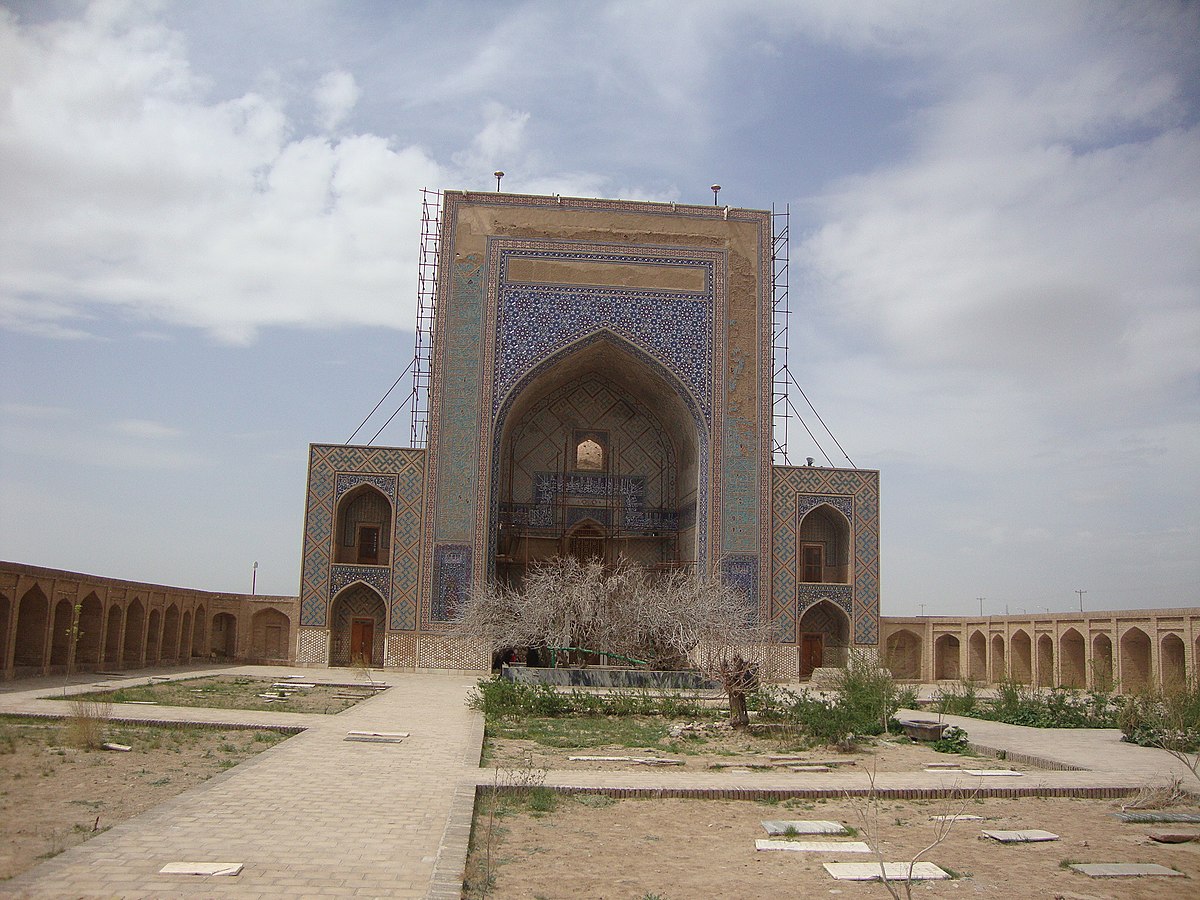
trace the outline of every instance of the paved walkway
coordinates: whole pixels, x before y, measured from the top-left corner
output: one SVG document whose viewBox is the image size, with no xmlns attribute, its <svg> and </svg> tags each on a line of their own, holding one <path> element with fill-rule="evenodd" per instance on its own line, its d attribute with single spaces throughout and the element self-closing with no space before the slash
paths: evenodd
<svg viewBox="0 0 1200 900">
<path fill-rule="evenodd" d="M 476 677 L 440 674 L 387 672 L 380 677 L 392 688 L 336 716 L 167 707 L 121 706 L 127 718 L 305 726 L 306 731 L 190 791 L 0 885 L 0 894 L 28 897 L 154 897 L 202 894 L 248 898 L 357 896 L 459 898 L 476 787 L 493 785 L 496 774 L 478 766 L 483 734 L 482 718 L 464 704 Z M 1028 770 L 1024 776 L 979 779 L 959 773 L 921 771 L 879 774 L 875 787 L 898 796 L 981 786 L 987 791 L 1119 795 L 1186 770 L 1163 752 L 1121 743 L 1119 731 L 1039 729 L 947 716 L 943 720 L 966 727 L 973 742 L 1024 762 L 1039 761 L 1064 768 Z M 549 771 L 545 784 L 556 788 L 702 796 L 754 796 L 769 792 L 841 795 L 870 788 L 864 766 L 824 773 L 646 770 L 642 771 Z M 61 702 L 40 698 L 63 689 L 49 680 L 5 684 L 0 690 L 0 712 L 62 713 Z M 158 875 L 161 866 L 174 862 L 243 862 L 245 870 L 235 878 Z M 306 679 L 327 682 L 355 680 L 348 671 L 249 667 L 187 673 L 234 672 L 259 676 L 303 675 Z M 399 745 L 345 742 L 348 730 L 403 731 L 412 735 Z M 152 671 L 118 683 L 145 682 Z M 906 714 L 929 719 L 930 712 Z"/>
<path fill-rule="evenodd" d="M 477 679 L 458 675 L 391 673 L 382 677 L 392 688 L 335 716 L 158 707 L 122 707 L 132 718 L 174 718 L 290 724 L 302 719 L 307 731 L 0 886 L 0 893 L 26 897 L 158 897 L 200 894 L 248 898 L 353 896 L 410 898 L 459 897 L 474 792 L 458 790 L 465 767 L 477 767 L 483 732 L 481 715 L 466 708 L 465 697 Z M 163 876 L 156 873 L 168 862 L 241 862 L 246 866 L 238 877 Z M 0 693 L 0 711 L 43 712 L 46 703 L 61 713 L 61 702 L 36 699 L 37 690 Z M 343 741 L 348 730 L 403 731 L 412 735 L 399 745 Z M 257 675 L 295 672 L 320 681 L 355 680 L 349 672 L 252 668 L 225 670 Z M 62 691 L 48 684 L 39 693 Z"/>
</svg>

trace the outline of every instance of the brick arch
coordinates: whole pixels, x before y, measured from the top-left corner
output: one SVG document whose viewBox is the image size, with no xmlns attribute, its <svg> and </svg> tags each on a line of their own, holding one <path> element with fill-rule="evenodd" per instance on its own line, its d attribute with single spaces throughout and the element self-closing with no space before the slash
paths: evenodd
<svg viewBox="0 0 1200 900">
<path fill-rule="evenodd" d="M 333 559 L 335 563 L 386 566 L 390 564 L 394 511 L 392 502 L 382 491 L 367 482 L 351 489 L 337 501 L 335 512 L 335 526 L 333 532 Z"/>
<path fill-rule="evenodd" d="M 352 664 L 351 641 L 354 619 L 370 619 L 373 624 L 373 641 L 371 657 L 371 665 L 382 665 L 386 623 L 386 604 L 379 593 L 364 583 L 355 582 L 339 592 L 331 604 L 330 666 L 346 666 Z"/>
<path fill-rule="evenodd" d="M 1093 683 L 1096 688 L 1108 690 L 1114 688 L 1115 674 L 1113 646 L 1112 639 L 1106 633 L 1099 633 L 1092 638 L 1092 669 Z"/>
<path fill-rule="evenodd" d="M 1153 676 L 1152 642 L 1147 634 L 1140 628 L 1134 626 L 1127 629 L 1120 639 L 1121 688 L 1124 693 L 1134 693 L 1152 686 Z"/>
<path fill-rule="evenodd" d="M 1174 633 L 1169 633 L 1162 637 L 1160 644 L 1160 657 L 1161 679 L 1162 687 L 1166 690 L 1175 690 L 1182 687 L 1186 681 L 1186 660 L 1185 645 L 1181 637 Z"/>
<path fill-rule="evenodd" d="M 179 644 L 180 620 L 179 608 L 175 603 L 171 603 L 167 608 L 163 618 L 161 649 L 161 660 L 165 663 L 174 663 L 178 661 L 179 655 Z"/>
<path fill-rule="evenodd" d="M 984 682 L 988 680 L 987 658 L 988 646 L 987 638 L 981 630 L 974 630 L 970 636 L 968 642 L 968 678 L 973 681 Z"/>
<path fill-rule="evenodd" d="M 1082 634 L 1074 628 L 1068 628 L 1061 636 L 1059 640 L 1059 653 L 1061 672 L 1060 682 L 1064 686 L 1074 688 L 1085 688 L 1087 677 L 1086 650 L 1086 643 Z"/>
<path fill-rule="evenodd" d="M 1054 640 L 1049 634 L 1041 634 L 1037 640 L 1037 685 L 1041 687 L 1053 687 L 1055 680 L 1054 657 Z"/>
<path fill-rule="evenodd" d="M 162 630 L 162 612 L 156 608 L 150 611 L 147 629 L 145 663 L 149 666 L 156 665 L 160 662 Z"/>
<path fill-rule="evenodd" d="M 50 639 L 50 655 L 49 664 L 54 667 L 67 667 L 70 659 L 72 641 L 74 634 L 74 607 L 70 599 L 62 598 L 55 604 Z"/>
<path fill-rule="evenodd" d="M 226 612 L 220 612 L 213 615 L 210 633 L 210 646 L 212 654 L 222 658 L 232 659 L 237 657 L 237 631 L 238 623 L 236 615 Z"/>
<path fill-rule="evenodd" d="M 1011 676 L 1014 681 L 1024 684 L 1032 683 L 1032 642 L 1029 634 L 1023 629 L 1017 629 L 1012 635 L 1010 640 L 1011 656 Z"/>
<path fill-rule="evenodd" d="M 991 653 L 990 664 L 990 681 L 999 682 L 1005 680 L 1008 676 L 1006 661 L 1006 646 L 1004 636 L 997 634 L 992 637 L 990 645 Z"/>
<path fill-rule="evenodd" d="M 901 629 L 889 635 L 886 640 L 885 649 L 885 664 L 891 671 L 895 678 L 903 680 L 920 680 L 922 676 L 922 639 L 914 632 L 907 629 Z"/>
<path fill-rule="evenodd" d="M 114 602 L 110 607 L 105 622 L 104 655 L 104 663 L 114 668 L 120 667 L 122 657 L 121 653 L 123 629 L 124 610 L 120 604 Z"/>
<path fill-rule="evenodd" d="M 23 595 L 18 606 L 16 618 L 16 641 L 14 653 L 14 665 L 20 667 L 35 667 L 40 668 L 45 664 L 47 653 L 47 634 L 49 622 L 49 602 L 41 588 L 35 585 Z"/>
<path fill-rule="evenodd" d="M 286 660 L 289 655 L 291 632 L 291 620 L 286 614 L 274 607 L 269 607 L 256 612 L 251 619 L 251 656 L 257 659 Z"/>
<path fill-rule="evenodd" d="M 205 627 L 206 621 L 205 605 L 201 604 L 196 607 L 192 625 L 191 652 L 192 658 L 205 658 L 208 654 L 208 633 Z"/>
<path fill-rule="evenodd" d="M 936 680 L 956 680 L 960 677 L 961 667 L 961 646 L 959 638 L 955 635 L 943 634 L 935 640 L 935 669 L 934 676 Z"/>
<path fill-rule="evenodd" d="M 91 592 L 81 601 L 77 626 L 77 637 L 75 653 L 75 666 L 92 666 L 99 665 L 103 634 L 103 605 L 95 592 Z"/>
</svg>

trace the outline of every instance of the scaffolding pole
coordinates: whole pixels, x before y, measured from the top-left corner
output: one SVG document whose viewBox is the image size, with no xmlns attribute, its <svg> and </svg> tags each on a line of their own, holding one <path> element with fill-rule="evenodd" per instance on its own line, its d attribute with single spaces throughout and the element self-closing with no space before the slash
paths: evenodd
<svg viewBox="0 0 1200 900">
<path fill-rule="evenodd" d="M 422 447 L 426 446 L 429 414 L 429 394 L 432 366 L 435 312 L 438 277 L 438 262 L 440 246 L 441 192 L 422 188 L 422 214 L 421 239 L 418 263 L 418 286 L 414 357 L 412 365 L 411 416 L 410 446 Z"/>
<path fill-rule="evenodd" d="M 790 204 L 785 205 L 782 211 L 777 211 L 773 203 L 771 212 L 773 237 L 771 259 L 773 373 L 772 382 L 772 415 L 773 459 L 776 464 L 788 465 L 788 439 L 789 421 L 793 414 L 790 399 L 790 386 L 788 329 L 790 316 L 789 293 Z"/>
</svg>

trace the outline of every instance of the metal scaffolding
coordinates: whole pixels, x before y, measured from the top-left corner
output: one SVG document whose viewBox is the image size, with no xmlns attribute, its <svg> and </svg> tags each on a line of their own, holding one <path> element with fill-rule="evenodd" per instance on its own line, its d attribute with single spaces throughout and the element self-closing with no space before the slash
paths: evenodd
<svg viewBox="0 0 1200 900">
<path fill-rule="evenodd" d="M 789 421 L 794 413 L 789 394 L 792 378 L 788 368 L 789 284 L 790 203 L 781 211 L 777 211 L 772 204 L 772 228 L 773 234 L 771 260 L 773 374 L 772 389 L 773 459 L 776 464 L 789 464 L 787 451 Z"/>
<path fill-rule="evenodd" d="M 436 190 L 422 189 L 422 214 L 421 239 L 418 263 L 418 283 L 414 357 L 412 365 L 412 387 L 410 396 L 411 416 L 410 446 L 423 448 L 426 444 L 429 413 L 429 391 L 431 376 L 440 242 L 442 193 Z"/>
</svg>

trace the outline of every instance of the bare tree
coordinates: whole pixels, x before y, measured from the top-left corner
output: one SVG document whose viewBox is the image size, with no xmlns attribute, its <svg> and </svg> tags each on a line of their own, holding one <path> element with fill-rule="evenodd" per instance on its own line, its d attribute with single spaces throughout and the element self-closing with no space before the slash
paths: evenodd
<svg viewBox="0 0 1200 900">
<path fill-rule="evenodd" d="M 658 574 L 623 560 L 609 568 L 597 559 L 584 562 L 569 558 L 552 558 L 533 567 L 519 589 L 499 584 L 480 585 L 469 594 L 456 627 L 459 635 L 482 641 L 491 651 L 516 647 L 543 649 L 573 647 L 626 656 L 658 669 L 699 669 L 720 683 L 730 699 L 733 725 L 747 725 L 746 697 L 755 687 L 765 659 L 771 631 L 757 622 L 757 609 L 749 609 L 745 596 L 716 577 L 706 577 L 679 570 Z"/>
</svg>

